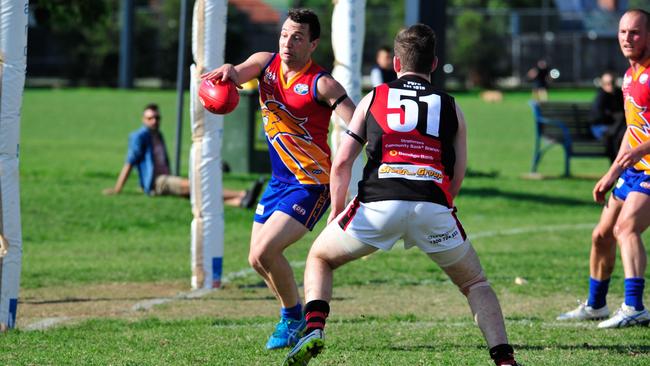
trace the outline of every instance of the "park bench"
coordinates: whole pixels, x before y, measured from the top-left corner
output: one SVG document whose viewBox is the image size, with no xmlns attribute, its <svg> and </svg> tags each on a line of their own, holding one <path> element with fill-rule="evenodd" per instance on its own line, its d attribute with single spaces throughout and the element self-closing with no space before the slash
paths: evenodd
<svg viewBox="0 0 650 366">
<path fill-rule="evenodd" d="M 591 104 L 582 102 L 543 102 L 531 101 L 536 131 L 535 142 L 531 172 L 536 173 L 538 165 L 544 153 L 555 144 L 563 146 L 565 159 L 564 176 L 570 176 L 570 158 L 575 157 L 608 157 L 606 142 L 598 140 L 594 137 L 590 129 L 590 120 Z"/>
</svg>

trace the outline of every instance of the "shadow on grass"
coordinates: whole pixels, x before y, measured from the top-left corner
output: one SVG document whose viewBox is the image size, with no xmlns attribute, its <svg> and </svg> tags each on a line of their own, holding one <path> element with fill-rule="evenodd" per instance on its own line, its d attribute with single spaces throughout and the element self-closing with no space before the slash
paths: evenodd
<svg viewBox="0 0 650 366">
<path fill-rule="evenodd" d="M 247 296 L 235 297 L 221 298 L 215 297 L 205 298 L 187 299 L 183 299 L 183 301 L 192 301 L 199 300 L 205 302 L 224 302 L 229 303 L 233 301 L 265 301 L 276 300 L 275 296 L 269 295 L 265 295 L 263 296 Z"/>
<path fill-rule="evenodd" d="M 109 179 L 115 179 L 116 175 L 115 172 L 101 171 L 87 171 L 82 173 L 82 176 L 86 178 L 90 178 Z"/>
<path fill-rule="evenodd" d="M 138 301 L 153 300 L 163 298 L 174 298 L 173 296 L 163 296 L 159 297 L 155 296 L 149 296 L 147 297 L 120 297 L 108 298 L 104 297 L 90 298 L 71 298 L 47 300 L 19 300 L 19 304 L 40 305 L 47 305 L 73 303 L 98 302 L 109 302 L 132 301 Z M 175 298 L 175 300 L 188 302 L 192 301 L 215 302 L 249 301 L 267 301 L 276 299 L 274 296 L 268 295 L 262 296 L 246 296 L 222 298 Z M 338 301 L 346 299 L 344 298 L 341 297 L 333 299 Z"/>
<path fill-rule="evenodd" d="M 159 298 L 155 296 L 149 296 L 145 297 L 116 297 L 108 298 L 104 297 L 90 298 L 70 298 L 47 300 L 19 300 L 19 304 L 40 305 L 62 304 L 71 303 L 98 302 L 130 301 L 134 301 L 151 300 Z"/>
<path fill-rule="evenodd" d="M 525 173 L 521 175 L 521 179 L 528 180 L 534 180 L 557 181 L 566 180 L 589 181 L 596 182 L 601 178 L 603 174 L 572 174 L 568 176 L 562 175 L 547 175 L 539 173 Z"/>
<path fill-rule="evenodd" d="M 499 172 L 495 170 L 487 171 L 485 171 L 475 170 L 468 167 L 465 174 L 466 177 L 488 178 L 495 178 L 499 176 Z"/>
<path fill-rule="evenodd" d="M 510 192 L 501 190 L 497 188 L 478 188 L 466 187 L 461 189 L 461 195 L 484 197 L 501 197 L 518 201 L 525 201 L 544 204 L 568 206 L 590 206 L 595 204 L 591 201 L 581 200 L 569 197 L 564 197 L 539 194 L 533 194 L 521 192 Z"/>
<path fill-rule="evenodd" d="M 236 284 L 235 285 L 236 288 L 241 289 L 249 289 L 266 288 L 267 286 L 265 282 L 256 282 L 256 283 Z"/>
</svg>

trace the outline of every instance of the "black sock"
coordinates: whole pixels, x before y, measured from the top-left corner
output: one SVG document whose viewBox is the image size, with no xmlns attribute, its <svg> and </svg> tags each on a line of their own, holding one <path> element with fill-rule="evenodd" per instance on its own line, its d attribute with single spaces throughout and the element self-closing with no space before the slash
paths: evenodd
<svg viewBox="0 0 650 366">
<path fill-rule="evenodd" d="M 314 300 L 309 302 L 305 306 L 305 318 L 307 323 L 306 326 L 305 334 L 309 334 L 312 330 L 318 329 L 323 330 L 325 326 L 326 319 L 328 315 L 330 310 L 329 305 L 326 301 L 320 300 Z"/>
<path fill-rule="evenodd" d="M 501 344 L 493 347 L 489 350 L 490 356 L 494 361 L 496 365 L 498 365 L 503 362 L 512 362 L 514 365 L 514 349 L 508 344 Z"/>
</svg>

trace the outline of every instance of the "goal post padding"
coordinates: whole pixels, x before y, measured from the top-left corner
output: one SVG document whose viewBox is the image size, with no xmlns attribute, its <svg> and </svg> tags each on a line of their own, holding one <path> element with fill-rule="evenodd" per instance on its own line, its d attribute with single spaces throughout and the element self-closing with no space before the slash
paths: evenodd
<svg viewBox="0 0 650 366">
<path fill-rule="evenodd" d="M 190 99 L 192 142 L 190 154 L 189 172 L 193 218 L 191 228 L 191 253 L 192 277 L 191 284 L 193 289 L 201 289 L 220 288 L 221 282 L 224 248 L 224 218 L 221 151 L 223 131 L 223 116 L 208 113 L 202 106 L 198 97 L 198 89 L 201 81 L 200 75 L 223 64 L 224 60 L 225 39 L 227 15 L 227 0 L 197 0 L 194 5 L 192 27 L 192 51 L 194 62 L 191 66 Z"/>
<path fill-rule="evenodd" d="M 4 238 L 3 243 L 8 245 L 6 253 L 0 260 L 0 330 L 15 327 L 20 279 L 22 252 L 22 243 L 19 188 L 19 148 L 20 114 L 25 79 L 26 65 L 27 21 L 29 9 L 27 0 L 0 0 L 0 234 Z"/>
<path fill-rule="evenodd" d="M 361 67 L 363 59 L 363 46 L 365 34 L 365 0 L 336 0 L 332 16 L 332 40 L 332 44 L 335 60 L 332 75 L 345 89 L 351 100 L 357 105 L 361 99 L 361 90 L 362 86 Z M 332 119 L 333 130 L 331 136 L 331 147 L 334 156 L 341 140 L 345 135 L 346 127 L 345 122 L 334 113 Z M 362 154 L 354 161 L 351 178 L 348 190 L 348 198 L 354 197 L 357 193 L 357 185 L 362 176 L 364 161 Z"/>
</svg>

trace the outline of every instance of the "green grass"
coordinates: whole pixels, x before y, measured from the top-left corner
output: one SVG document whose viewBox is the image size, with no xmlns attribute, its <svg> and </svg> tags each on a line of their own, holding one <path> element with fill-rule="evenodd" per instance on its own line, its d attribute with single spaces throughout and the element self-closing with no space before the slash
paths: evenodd
<svg viewBox="0 0 650 366">
<path fill-rule="evenodd" d="M 130 304 L 106 316 L 96 309 L 119 307 L 126 295 L 94 293 L 98 287 L 140 284 L 189 290 L 191 209 L 187 200 L 172 198 L 149 198 L 140 193 L 133 175 L 123 195 L 104 197 L 100 190 L 113 185 L 124 160 L 128 132 L 138 127 L 142 105 L 154 100 L 162 106 L 164 131 L 170 151 L 174 144 L 175 95 L 168 91 L 75 90 L 26 90 L 24 97 L 21 137 L 21 197 L 23 232 L 23 266 L 18 324 L 21 328 L 46 317 L 71 316 L 74 322 L 43 331 L 16 330 L 1 336 L 0 364 L 21 365 L 95 364 L 132 365 L 180 364 L 265 365 L 281 363 L 285 352 L 265 352 L 262 347 L 276 319 L 277 305 L 256 275 L 247 272 L 247 251 L 252 211 L 226 207 L 224 275 L 242 271 L 220 290 L 200 299 L 174 301 L 143 312 L 130 311 Z M 469 173 L 457 202 L 461 219 L 502 302 L 511 340 L 526 365 L 650 365 L 648 328 L 600 331 L 593 325 L 564 325 L 553 321 L 558 312 L 572 307 L 576 298 L 586 296 L 591 225 L 597 222 L 601 208 L 591 200 L 591 190 L 598 176 L 608 168 L 608 159 L 573 159 L 572 171 L 578 178 L 561 178 L 563 164 L 560 147 L 552 149 L 543 159 L 539 170 L 549 179 L 539 180 L 521 179 L 530 168 L 533 140 L 533 124 L 527 93 L 507 93 L 502 103 L 486 104 L 475 94 L 456 95 L 468 121 Z M 417 250 L 396 249 L 345 266 L 336 271 L 332 313 L 327 330 L 327 349 L 313 365 L 489 365 L 489 359 L 479 331 L 474 325 L 462 297 L 436 266 Z M 307 249 L 324 224 L 320 223 L 315 230 L 285 252 L 300 283 Z M 615 308 L 622 298 L 622 268 L 618 262 L 610 292 L 610 306 Z M 224 175 L 226 188 L 244 188 L 257 176 L 253 175 Z M 552 99 L 591 100 L 591 91 L 552 92 Z M 188 120 L 183 131 L 183 166 L 186 173 L 190 134 Z M 514 285 L 516 276 L 526 278 L 527 285 Z M 84 312 L 86 303 L 97 303 L 91 312 Z M 151 296 L 130 294 L 140 300 Z"/>
<path fill-rule="evenodd" d="M 6 363 L 19 364 L 28 359 L 30 364 L 119 365 L 204 365 L 208 364 L 231 365 L 280 365 L 284 351 L 262 351 L 259 342 L 266 336 L 272 324 L 264 319 L 254 318 L 232 321 L 216 321 L 212 319 L 200 318 L 191 320 L 175 321 L 146 320 L 135 323 L 110 320 L 94 320 L 75 327 L 65 327 L 45 332 L 18 332 L 7 336 L 4 342 L 9 351 L 2 358 Z M 477 329 L 467 317 L 438 322 L 411 316 L 407 318 L 393 317 L 362 319 L 347 322 L 333 321 L 328 324 L 329 331 L 325 351 L 312 364 L 321 365 L 488 365 L 482 339 Z M 527 365 L 640 365 L 648 363 L 646 329 L 628 329 L 604 332 L 593 329 L 546 326 L 542 320 L 510 320 L 509 324 L 513 339 Z M 29 357 L 19 355 L 18 349 L 29 350 Z M 533 333 L 533 337 L 522 335 Z"/>
</svg>

